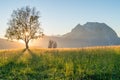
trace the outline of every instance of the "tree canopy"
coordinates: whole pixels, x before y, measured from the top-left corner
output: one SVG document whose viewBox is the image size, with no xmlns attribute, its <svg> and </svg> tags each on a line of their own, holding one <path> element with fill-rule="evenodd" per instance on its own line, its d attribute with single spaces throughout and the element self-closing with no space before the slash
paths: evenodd
<svg viewBox="0 0 120 80">
<path fill-rule="evenodd" d="M 31 8 L 27 6 L 25 7 L 23 7 L 19 9 L 19 7 L 17 10 L 13 10 L 13 12 L 11 16 L 11 18 L 8 23 L 8 27 L 9 26 L 7 30 L 6 29 L 6 33 L 5 37 L 7 37 L 9 39 L 15 39 L 20 40 L 20 39 L 24 41 L 26 45 L 27 50 L 29 48 L 28 44 L 31 39 L 35 39 L 39 38 L 43 36 L 43 30 L 40 26 L 39 18 L 40 16 L 39 17 L 39 12 L 38 10 L 37 12 L 35 7 Z"/>
</svg>

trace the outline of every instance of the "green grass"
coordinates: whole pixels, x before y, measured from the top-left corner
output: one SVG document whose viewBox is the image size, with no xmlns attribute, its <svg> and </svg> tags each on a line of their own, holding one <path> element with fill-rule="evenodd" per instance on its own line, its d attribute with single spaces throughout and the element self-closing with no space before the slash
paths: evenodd
<svg viewBox="0 0 120 80">
<path fill-rule="evenodd" d="M 39 49 L 21 50 L 1 50 L 0 53 L 0 80 L 119 80 L 120 78 L 120 47 L 102 47 L 96 48 L 94 47 L 95 48 L 72 49 Z"/>
</svg>

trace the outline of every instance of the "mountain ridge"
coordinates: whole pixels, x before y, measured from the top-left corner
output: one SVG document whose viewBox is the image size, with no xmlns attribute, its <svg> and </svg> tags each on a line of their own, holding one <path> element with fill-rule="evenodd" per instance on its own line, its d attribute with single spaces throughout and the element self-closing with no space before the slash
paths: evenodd
<svg viewBox="0 0 120 80">
<path fill-rule="evenodd" d="M 105 23 L 93 22 L 88 22 L 82 25 L 80 24 L 78 24 L 69 32 L 63 35 L 59 36 L 44 36 L 44 38 L 36 40 L 31 40 L 30 44 L 28 45 L 33 46 L 34 46 L 42 48 L 47 48 L 48 46 L 48 44 L 49 40 L 53 40 L 57 42 L 58 48 L 76 48 L 83 47 L 96 46 L 100 46 L 115 45 L 119 45 L 120 43 L 120 39 L 114 30 L 106 24 Z M 0 38 L 0 49 L 9 48 L 7 49 L 16 48 L 20 48 L 24 46 L 19 46 L 19 43 L 15 42 L 5 41 L 7 40 L 1 40 Z"/>
<path fill-rule="evenodd" d="M 73 35 L 69 37 L 71 37 L 78 34 L 76 33 L 80 33 L 79 34 L 85 35 L 85 32 L 87 33 L 88 31 L 88 34 L 92 34 L 92 33 L 95 34 L 94 32 L 98 33 L 98 32 L 95 31 L 100 31 L 99 33 L 102 33 L 101 30 L 102 31 L 107 34 L 106 32 L 111 31 L 110 33 L 113 33 L 109 36 L 113 35 L 111 36 L 118 37 L 115 31 L 107 25 L 105 23 L 91 22 L 87 22 L 87 23 L 83 25 L 78 24 L 75 26 L 76 27 L 72 29 L 71 32 L 68 33 L 63 35 L 63 37 L 65 37 L 70 36 L 66 34 L 70 34 Z M 76 37 L 80 36 L 82 35 L 79 35 Z M 106 31 L 105 32 L 105 30 L 106 30 Z M 88 35 L 88 36 L 89 36 L 90 35 Z M 83 33 L 84 33 L 84 34 L 83 34 Z"/>
<path fill-rule="evenodd" d="M 36 45 L 39 45 L 37 46 L 41 45 L 41 46 L 43 45 L 45 47 L 49 46 L 48 45 L 49 40 L 53 40 L 57 42 L 58 43 L 58 47 L 61 48 L 77 48 L 81 47 L 96 46 L 100 46 L 115 45 L 119 45 L 120 43 L 120 39 L 114 30 L 106 24 L 105 23 L 93 22 L 87 22 L 87 23 L 83 25 L 79 24 L 78 24 L 69 32 L 65 34 L 58 37 L 56 36 L 49 36 L 44 38 L 46 39 L 40 40 L 39 39 L 37 43 L 36 41 Z M 42 44 L 44 43 L 45 45 Z"/>
</svg>

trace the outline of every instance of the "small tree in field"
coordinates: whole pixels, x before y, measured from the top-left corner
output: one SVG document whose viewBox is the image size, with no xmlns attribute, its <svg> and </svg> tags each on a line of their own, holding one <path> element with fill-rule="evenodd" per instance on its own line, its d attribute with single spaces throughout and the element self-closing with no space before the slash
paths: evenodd
<svg viewBox="0 0 120 80">
<path fill-rule="evenodd" d="M 48 47 L 48 48 L 52 48 L 53 42 L 53 40 L 49 40 Z"/>
<path fill-rule="evenodd" d="M 53 48 L 57 48 L 57 44 L 54 40 Z"/>
<path fill-rule="evenodd" d="M 57 44 L 56 41 L 50 40 L 49 39 L 48 48 L 57 48 Z"/>
<path fill-rule="evenodd" d="M 9 20 L 8 25 L 9 26 L 7 30 L 6 29 L 6 33 L 5 37 L 7 37 L 9 39 L 15 39 L 20 40 L 20 39 L 24 41 L 26 46 L 26 50 L 27 49 L 29 48 L 29 44 L 28 46 L 30 40 L 32 39 L 36 39 L 41 37 L 43 36 L 43 32 L 41 28 L 39 27 L 40 25 L 40 23 L 38 19 L 39 19 L 39 11 L 35 11 L 37 10 L 35 8 L 31 8 L 27 6 L 25 7 L 23 7 L 19 9 L 13 11 L 12 16 L 11 14 L 11 19 Z"/>
</svg>

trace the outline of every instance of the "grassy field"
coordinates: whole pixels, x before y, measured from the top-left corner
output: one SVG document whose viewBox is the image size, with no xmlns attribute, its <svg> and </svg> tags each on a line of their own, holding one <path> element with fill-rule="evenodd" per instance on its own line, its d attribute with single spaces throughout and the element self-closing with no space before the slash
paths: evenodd
<svg viewBox="0 0 120 80">
<path fill-rule="evenodd" d="M 1 50 L 0 53 L 0 80 L 120 80 L 120 47 L 92 47 L 94 48 L 72 49 L 33 49 L 27 50 L 23 49 L 19 50 Z"/>
</svg>

